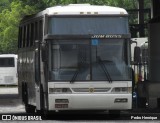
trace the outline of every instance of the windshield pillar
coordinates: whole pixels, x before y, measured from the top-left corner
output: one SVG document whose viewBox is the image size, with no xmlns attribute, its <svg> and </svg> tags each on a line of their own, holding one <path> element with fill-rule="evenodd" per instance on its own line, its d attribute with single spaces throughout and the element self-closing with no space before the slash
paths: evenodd
<svg viewBox="0 0 160 123">
<path fill-rule="evenodd" d="M 90 42 L 90 47 L 89 45 L 90 51 L 90 80 L 92 80 L 92 49 L 91 40 Z"/>
</svg>

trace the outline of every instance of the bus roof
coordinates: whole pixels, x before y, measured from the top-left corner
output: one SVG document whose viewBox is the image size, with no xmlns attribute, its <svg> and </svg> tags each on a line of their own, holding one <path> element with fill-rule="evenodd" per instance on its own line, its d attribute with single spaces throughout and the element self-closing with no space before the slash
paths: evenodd
<svg viewBox="0 0 160 123">
<path fill-rule="evenodd" d="M 37 16 L 44 15 L 44 14 L 51 15 L 128 15 L 127 11 L 125 9 L 117 7 L 105 6 L 106 5 L 102 6 L 98 5 L 82 4 L 68 4 L 70 5 L 60 6 L 56 6 L 48 8 L 45 9 L 45 10 L 38 13 Z"/>
<path fill-rule="evenodd" d="M 21 20 L 21 24 L 22 23 L 33 18 L 40 17 L 44 15 L 50 15 L 48 16 L 57 15 L 119 15 L 121 16 L 128 15 L 127 11 L 125 9 L 117 7 L 97 5 L 83 4 L 68 4 L 70 5 L 60 6 L 55 6 L 47 8 L 44 10 L 36 14 L 31 15 L 27 15 Z"/>
<path fill-rule="evenodd" d="M 103 5 L 105 6 L 94 5 L 86 4 L 68 4 L 70 5 L 62 6 L 56 6 L 48 8 L 42 12 L 43 14 L 43 12 L 49 15 L 93 15 L 91 14 L 95 15 L 93 14 L 97 15 L 101 14 L 105 15 L 103 14 L 112 15 L 120 15 L 118 14 L 126 15 L 128 14 L 126 10 L 122 8 L 107 6 Z"/>
<path fill-rule="evenodd" d="M 17 59 L 17 54 L 0 54 L 1 59 L 3 57 L 16 57 Z"/>
</svg>

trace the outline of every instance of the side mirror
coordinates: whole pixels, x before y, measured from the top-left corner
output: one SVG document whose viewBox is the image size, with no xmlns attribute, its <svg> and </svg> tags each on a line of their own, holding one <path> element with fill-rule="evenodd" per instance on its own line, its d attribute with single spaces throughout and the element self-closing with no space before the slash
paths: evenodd
<svg viewBox="0 0 160 123">
<path fill-rule="evenodd" d="M 141 63 L 141 51 L 140 47 L 136 46 L 134 49 L 134 63 L 136 64 Z"/>
<path fill-rule="evenodd" d="M 42 42 L 41 47 L 41 54 L 42 60 L 43 62 L 47 61 L 47 57 L 45 56 L 47 56 L 46 53 L 46 48 L 47 50 L 46 46 L 46 42 Z"/>
<path fill-rule="evenodd" d="M 135 41 L 131 40 L 131 44 L 135 43 L 137 47 L 137 41 Z"/>
<path fill-rule="evenodd" d="M 39 49 L 39 40 L 35 40 L 35 50 L 38 51 Z"/>
</svg>

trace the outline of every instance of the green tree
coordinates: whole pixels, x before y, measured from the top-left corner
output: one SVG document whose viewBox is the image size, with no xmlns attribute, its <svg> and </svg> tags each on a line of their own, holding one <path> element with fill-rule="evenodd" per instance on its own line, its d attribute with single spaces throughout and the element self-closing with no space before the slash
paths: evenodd
<svg viewBox="0 0 160 123">
<path fill-rule="evenodd" d="M 3 10 L 0 14 L 1 21 L 0 22 L 0 53 L 16 53 L 17 49 L 17 44 L 18 32 L 18 28 L 20 20 L 26 15 L 31 14 L 36 11 L 35 10 L 35 9 L 27 5 L 23 6 L 22 2 L 16 1 L 18 2 L 13 2 L 11 3 L 9 8 Z"/>
<path fill-rule="evenodd" d="M 11 2 L 9 1 L 11 0 L 1 0 L 0 3 L 0 12 L 2 12 L 2 10 L 8 8 Z"/>
</svg>

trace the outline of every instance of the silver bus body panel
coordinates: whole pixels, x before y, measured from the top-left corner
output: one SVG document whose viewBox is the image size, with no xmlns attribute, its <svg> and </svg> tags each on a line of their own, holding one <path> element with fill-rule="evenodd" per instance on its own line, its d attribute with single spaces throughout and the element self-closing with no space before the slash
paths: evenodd
<svg viewBox="0 0 160 123">
<path fill-rule="evenodd" d="M 113 81 L 113 83 L 103 82 L 95 82 L 91 81 L 93 82 L 76 82 L 73 84 L 68 83 L 70 82 L 49 82 L 48 89 L 49 92 L 49 88 L 70 88 L 72 92 L 73 93 L 68 94 L 68 93 L 61 94 L 57 93 L 52 93 L 48 92 L 49 108 L 47 108 L 51 111 L 60 110 L 111 110 L 109 109 L 116 110 L 124 110 L 131 109 L 132 107 L 132 94 L 130 93 L 117 93 L 111 92 L 114 87 L 132 87 L 131 82 L 132 81 L 116 81 L 118 82 Z M 68 107 L 66 108 L 55 108 L 56 103 L 55 100 L 57 99 L 67 99 L 68 101 Z M 91 92 L 87 91 L 83 92 L 84 88 L 88 88 L 88 90 L 93 88 L 94 89 L 98 88 L 100 89 L 111 88 L 106 92 Z M 115 102 L 115 99 L 120 99 L 124 98 L 127 99 L 127 102 L 123 102 L 119 103 Z M 74 89 L 76 89 L 78 88 L 83 91 L 75 92 Z"/>
</svg>

